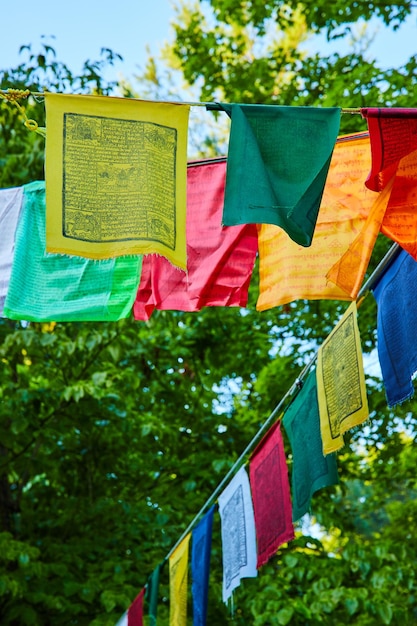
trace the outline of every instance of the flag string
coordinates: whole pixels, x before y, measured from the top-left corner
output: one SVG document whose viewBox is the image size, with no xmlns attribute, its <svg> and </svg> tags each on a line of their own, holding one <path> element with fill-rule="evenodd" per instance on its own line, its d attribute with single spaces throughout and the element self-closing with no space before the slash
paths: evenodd
<svg viewBox="0 0 417 626">
<path fill-rule="evenodd" d="M 279 414 L 283 414 L 284 405 L 291 396 L 302 387 L 303 381 L 317 358 L 317 351 L 311 359 L 304 367 L 290 388 L 277 405 L 235 462 L 204 504 L 189 524 L 180 537 L 170 550 L 163 561 L 166 562 L 183 540 L 198 522 L 200 518 L 216 500 L 218 496 L 231 478 L 244 463 L 247 456 L 274 422 Z M 381 260 L 375 269 L 361 288 L 358 293 L 357 300 L 361 303 L 373 288 L 386 269 L 399 253 L 402 248 L 395 242 Z"/>
<path fill-rule="evenodd" d="M 222 105 L 218 102 L 214 102 L 163 100 L 149 100 L 141 98 L 127 98 L 130 100 L 137 100 L 142 102 L 164 104 L 181 105 L 185 105 L 198 107 L 200 106 L 210 108 L 208 109 L 218 111 L 222 110 Z M 27 90 L 11 89 L 0 90 L 0 95 L 6 100 L 12 101 L 14 102 L 21 99 L 26 99 L 30 96 L 38 98 L 46 98 L 49 92 L 48 91 L 40 92 Z M 361 114 L 361 107 L 346 107 L 341 107 L 341 113 L 352 114 Z M 105 97 L 110 97 L 121 98 L 121 96 L 102 96 Z M 90 94 L 76 94 L 87 97 Z M 268 106 L 275 106 L 273 105 L 265 105 Z"/>
</svg>

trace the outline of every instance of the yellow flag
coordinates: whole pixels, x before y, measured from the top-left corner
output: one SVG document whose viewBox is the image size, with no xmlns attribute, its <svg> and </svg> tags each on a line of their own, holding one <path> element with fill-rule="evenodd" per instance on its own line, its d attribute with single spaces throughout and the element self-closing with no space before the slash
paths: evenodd
<svg viewBox="0 0 417 626">
<path fill-rule="evenodd" d="M 338 285 L 330 282 L 326 276 L 332 266 L 340 260 L 364 226 L 378 194 L 367 189 L 364 184 L 371 165 L 371 156 L 369 138 L 358 134 L 340 139 L 335 147 L 325 187 L 311 247 L 305 248 L 294 243 L 283 230 L 277 226 L 263 225 L 258 226 L 260 271 L 260 283 L 257 310 L 265 310 L 298 299 L 327 299 L 350 300 L 355 297 Z"/>
<path fill-rule="evenodd" d="M 163 255 L 174 265 L 186 269 L 186 240 L 185 236 L 187 144 L 189 105 L 160 103 L 113 97 L 46 94 L 46 124 L 47 128 L 46 151 L 46 252 L 63 253 L 95 259 L 101 259 L 130 254 L 157 253 Z"/>
<path fill-rule="evenodd" d="M 169 558 L 170 596 L 170 617 L 169 622 L 170 626 L 186 626 L 187 618 L 188 560 L 189 544 L 191 533 L 189 533 Z"/>
<path fill-rule="evenodd" d="M 369 414 L 366 392 L 362 353 L 357 318 L 357 309 L 356 302 L 352 302 L 339 322 L 319 349 L 318 354 L 316 374 L 320 423 L 323 445 L 323 451 L 325 455 L 340 449 L 344 444 L 343 433 L 366 420 Z"/>
</svg>

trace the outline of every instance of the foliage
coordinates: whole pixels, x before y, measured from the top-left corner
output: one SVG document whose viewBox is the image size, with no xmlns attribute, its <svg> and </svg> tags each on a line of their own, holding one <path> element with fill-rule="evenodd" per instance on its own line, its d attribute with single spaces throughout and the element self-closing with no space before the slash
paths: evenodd
<svg viewBox="0 0 417 626">
<path fill-rule="evenodd" d="M 345 306 L 340 302 L 301 301 L 261 313 L 256 312 L 257 276 L 255 271 L 247 309 L 208 308 L 199 313 L 155 312 L 149 322 L 25 324 L 0 319 L 0 619 L 2 626 L 114 625 L 237 459 L 333 327 Z M 338 457 L 340 485 L 315 494 L 310 517 L 297 526 L 297 538 L 261 569 L 258 579 L 245 580 L 236 592 L 234 616 L 220 601 L 222 571 L 219 520 L 215 517 L 209 597 L 209 624 L 308 625 L 354 623 L 359 625 L 412 624 L 417 622 L 416 539 L 412 524 L 416 517 L 416 401 L 388 410 L 380 378 L 368 372 L 370 418 L 367 424 L 350 432 Z M 375 14 L 394 25 L 410 11 L 411 3 L 306 3 L 301 13 L 293 2 L 211 0 L 185 8 L 178 16 L 173 52 L 177 69 L 208 98 L 220 95 L 229 100 L 309 105 L 345 103 L 349 106 L 378 103 L 405 105 L 415 85 L 415 58 L 404 67 L 383 72 L 359 53 L 326 57 L 301 54 L 298 47 L 310 29 L 326 28 L 332 36 L 355 20 Z M 103 68 L 117 57 L 105 50 L 102 62 L 87 62 L 80 77 L 56 60 L 53 49 L 44 44 L 39 54 L 24 46 L 25 59 L 17 69 L 0 71 L 0 88 L 108 93 L 115 87 L 102 78 Z M 19 185 L 43 176 L 43 140 L 23 127 L 17 109 L 0 102 L 0 186 Z M 368 295 L 359 311 L 362 345 L 365 353 L 375 350 L 376 304 Z M 168 568 L 164 566 L 158 624 L 168 624 Z M 26 103 L 26 114 L 44 125 L 43 104 L 31 98 Z M 381 235 L 369 267 L 371 271 L 390 243 Z M 357 130 L 358 117 L 344 119 L 345 131 Z M 161 88 L 155 69 L 147 77 L 157 90 Z M 134 86 L 121 85 L 125 95 L 134 95 Z M 279 11 L 281 32 L 271 23 Z M 286 442 L 290 470 L 291 455 Z"/>
</svg>

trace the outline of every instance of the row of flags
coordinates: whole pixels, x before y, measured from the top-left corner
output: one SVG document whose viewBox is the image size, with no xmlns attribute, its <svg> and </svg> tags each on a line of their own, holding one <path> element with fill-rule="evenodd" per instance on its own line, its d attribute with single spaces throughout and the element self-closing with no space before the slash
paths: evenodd
<svg viewBox="0 0 417 626">
<path fill-rule="evenodd" d="M 281 418 L 268 432 L 251 457 L 248 472 L 242 466 L 218 499 L 223 548 L 223 598 L 226 603 L 242 578 L 256 576 L 258 569 L 294 536 L 293 522 L 309 511 L 314 492 L 337 482 L 336 452 L 343 446 L 343 433 L 367 420 L 368 410 L 355 302 L 377 237 L 381 231 L 403 248 L 373 290 L 378 304 L 378 352 L 389 406 L 403 402 L 413 394 L 412 378 L 417 368 L 417 320 L 413 294 L 417 268 L 417 109 L 361 109 L 370 133 L 337 138 L 341 109 L 255 105 L 220 105 L 231 118 L 228 158 L 186 165 L 188 106 L 94 97 L 47 94 L 46 182 L 34 182 L 19 188 L 0 190 L 0 305 L 4 317 L 32 321 L 117 320 L 132 314 L 139 320 L 148 320 L 154 309 L 196 310 L 206 306 L 244 306 L 257 252 L 260 264 L 260 284 L 257 308 L 261 311 L 299 298 L 312 299 L 326 298 L 352 301 L 341 320 L 320 348 L 316 365 Z M 191 544 L 193 623 L 206 624 L 212 519 L 215 511 L 213 507 L 169 557 L 171 626 L 186 624 L 189 548 Z M 146 601 L 153 624 L 157 620 L 159 565 L 119 623 L 130 626 L 141 624 Z M 292 484 L 290 490 L 280 424 L 284 426 L 292 449 Z"/>
<path fill-rule="evenodd" d="M 242 464 L 218 497 L 217 503 L 221 526 L 223 576 L 222 599 L 226 604 L 243 578 L 256 577 L 259 569 L 275 555 L 280 547 L 295 538 L 293 523 L 311 511 L 311 502 L 316 491 L 339 483 L 336 452 L 344 446 L 343 434 L 368 420 L 369 414 L 359 330 L 357 320 L 357 304 L 354 300 L 318 350 L 316 364 L 299 383 L 291 400 L 281 415 L 269 429 L 250 456 L 248 469 Z M 372 287 L 378 304 L 378 319 L 386 301 L 389 310 L 378 327 L 378 346 L 380 355 L 387 352 L 387 358 L 381 361 L 382 369 L 388 378 L 387 395 L 389 402 L 398 403 L 412 396 L 411 374 L 417 369 L 417 320 L 413 287 L 417 278 L 417 262 L 402 249 Z M 189 568 L 192 577 L 191 592 L 194 626 L 206 626 L 213 519 L 217 508 L 213 504 L 191 531 L 181 538 L 169 555 L 169 626 L 186 626 L 187 618 Z M 149 612 L 150 624 L 156 624 L 157 616 L 159 575 L 166 561 L 158 565 L 137 597 L 119 622 L 117 626 L 143 626 L 145 611 Z M 285 430 L 291 449 L 291 482 L 289 478 L 281 425 Z"/>
<path fill-rule="evenodd" d="M 218 512 L 220 517 L 223 571 L 223 601 L 227 603 L 243 578 L 256 577 L 259 569 L 275 555 L 280 547 L 295 538 L 294 523 L 310 511 L 312 497 L 318 490 L 338 484 L 336 453 L 344 444 L 343 434 L 366 420 L 369 416 L 357 315 L 356 302 L 352 302 L 329 336 L 319 349 L 316 367 L 310 371 L 279 419 L 271 426 L 250 456 L 248 471 L 245 465 L 240 467 L 218 497 Z M 206 626 L 213 518 L 216 509 L 213 504 L 193 530 L 183 536 L 169 556 L 170 626 L 185 626 L 187 622 L 188 575 L 190 563 L 189 553 L 191 544 L 191 590 L 194 626 Z M 156 596 L 154 573 L 119 623 L 128 626 L 142 626 L 146 607 L 143 600 L 151 589 Z M 291 488 L 281 426 L 285 429 L 290 444 L 292 457 Z M 156 623 L 157 603 L 149 604 L 151 623 Z M 158 577 L 162 565 L 158 565 Z"/>
<path fill-rule="evenodd" d="M 260 105 L 223 105 L 232 118 L 228 157 L 186 164 L 187 105 L 139 102 L 130 99 L 47 94 L 46 182 L 37 181 L 20 188 L 0 189 L 0 315 L 14 319 L 41 321 L 86 321 L 117 320 L 132 314 L 138 320 L 147 321 L 155 309 L 196 311 L 205 306 L 246 306 L 251 276 L 258 253 L 260 277 L 257 309 L 262 311 L 299 299 L 321 299 L 354 300 L 359 292 L 378 233 L 382 232 L 417 259 L 417 109 L 363 109 L 370 131 L 336 139 L 340 110 Z M 237 191 L 238 183 L 247 191 L 247 206 Z M 304 239 L 296 235 L 304 224 L 309 233 Z M 272 189 L 265 192 L 267 178 Z"/>
</svg>

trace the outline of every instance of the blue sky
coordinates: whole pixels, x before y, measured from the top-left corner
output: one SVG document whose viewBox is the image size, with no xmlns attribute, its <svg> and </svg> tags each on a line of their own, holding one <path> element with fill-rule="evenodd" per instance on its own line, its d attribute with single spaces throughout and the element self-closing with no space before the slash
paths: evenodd
<svg viewBox="0 0 417 626">
<path fill-rule="evenodd" d="M 84 60 L 98 60 L 101 47 L 107 47 L 122 55 L 124 61 L 116 66 L 114 78 L 121 74 L 128 78 L 138 71 L 138 66 L 143 68 L 146 60 L 146 45 L 156 54 L 164 42 L 173 38 L 170 23 L 174 17 L 174 0 L 96 0 L 69 0 L 65 3 L 58 0 L 16 0 L 1 0 L 0 69 L 15 67 L 22 58 L 18 54 L 21 45 L 32 43 L 34 52 L 39 49 L 42 34 L 56 48 L 58 59 L 65 63 L 75 72 L 80 70 Z M 394 33 L 381 28 L 369 51 L 370 55 L 380 61 L 383 65 L 396 67 L 417 52 L 417 10 L 415 15 L 400 32 Z M 320 39 L 314 47 L 325 48 L 324 40 Z"/>
<path fill-rule="evenodd" d="M 1 10 L 0 69 L 15 67 L 21 58 L 18 53 L 21 45 L 32 44 L 34 52 L 38 50 L 42 35 L 46 36 L 48 42 L 56 49 L 58 60 L 64 62 L 74 71 L 80 70 L 84 61 L 98 59 L 101 47 L 106 47 L 122 55 L 125 61 L 117 66 L 117 71 L 129 76 L 135 73 L 138 65 L 144 66 L 146 58 L 146 46 L 150 45 L 152 52 L 156 53 L 164 40 L 171 39 L 169 22 L 174 16 L 174 10 L 170 0 L 91 0 L 69 0 L 65 2 L 58 0 L 0 0 Z"/>
</svg>

